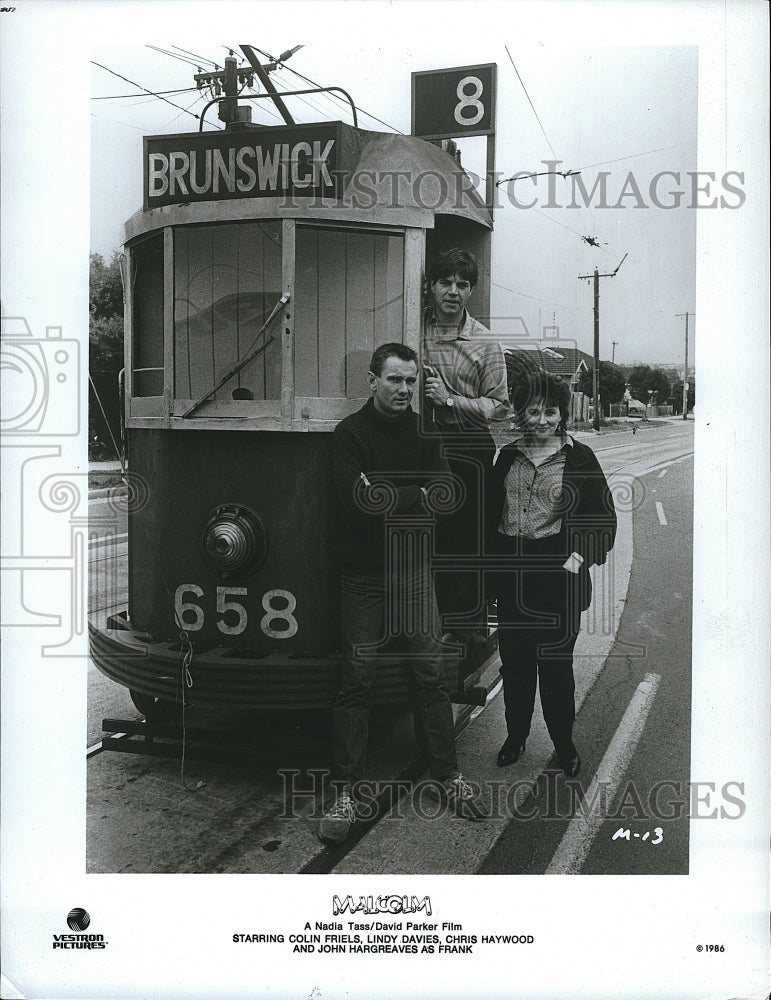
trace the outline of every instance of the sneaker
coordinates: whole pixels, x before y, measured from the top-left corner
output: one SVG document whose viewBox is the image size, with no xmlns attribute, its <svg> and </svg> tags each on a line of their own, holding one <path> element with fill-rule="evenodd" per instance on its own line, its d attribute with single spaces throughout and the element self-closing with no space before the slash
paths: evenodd
<svg viewBox="0 0 771 1000">
<path fill-rule="evenodd" d="M 324 841 L 340 843 L 345 840 L 355 820 L 355 806 L 352 797 L 344 792 L 337 799 L 332 809 L 322 818 L 319 829 L 319 838 Z"/>
<path fill-rule="evenodd" d="M 483 818 L 483 813 L 476 801 L 477 795 L 473 785 L 460 774 L 458 774 L 440 783 L 442 790 L 442 797 L 454 808 L 456 813 L 464 818 L 477 820 Z"/>
</svg>

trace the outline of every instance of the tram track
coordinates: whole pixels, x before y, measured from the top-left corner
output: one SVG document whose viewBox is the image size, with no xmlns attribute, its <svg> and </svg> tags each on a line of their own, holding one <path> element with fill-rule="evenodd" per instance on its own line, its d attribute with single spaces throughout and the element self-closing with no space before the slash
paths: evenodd
<svg viewBox="0 0 771 1000">
<path fill-rule="evenodd" d="M 318 843 L 318 848 L 305 862 L 293 870 L 297 874 L 330 874 L 360 842 L 410 793 L 411 787 L 426 772 L 427 760 L 423 752 L 416 750 L 406 761 L 396 774 L 383 776 L 378 783 L 384 790 L 373 801 L 374 817 L 370 820 L 357 822 L 344 843 L 336 845 Z M 114 731 L 89 746 L 86 751 L 86 763 L 94 762 L 108 751 L 121 752 L 120 744 L 133 740 L 132 754 L 136 749 L 137 738 L 147 743 L 146 754 L 164 759 L 174 759 L 178 756 L 179 744 L 175 736 L 175 726 L 156 725 L 154 733 L 143 734 L 142 727 L 148 723 L 137 720 L 125 724 L 126 731 Z M 494 650 L 480 668 L 481 678 L 479 682 L 486 694 L 485 705 L 459 705 L 455 719 L 454 732 L 457 740 L 499 692 L 500 679 L 497 673 L 498 652 Z M 244 764 L 252 760 L 238 750 L 236 744 L 229 748 L 216 746 L 219 731 L 211 730 L 203 739 L 215 753 L 211 758 L 208 754 L 202 759 L 231 764 Z M 277 816 L 287 808 L 282 796 L 270 810 Z M 324 805 L 321 792 L 317 797 L 314 814 L 319 813 Z M 116 727 L 121 720 L 104 720 L 106 724 Z M 188 746 L 188 758 L 194 758 Z M 162 747 L 160 754 L 154 751 Z"/>
<path fill-rule="evenodd" d="M 397 776 L 384 783 L 388 787 L 375 798 L 377 809 L 372 820 L 357 822 L 343 843 L 325 846 L 299 870 L 298 874 L 329 874 L 360 842 L 380 822 L 393 810 L 397 803 L 407 794 L 407 789 L 426 771 L 427 761 L 425 754 L 420 753 L 410 760 Z M 501 682 L 493 680 L 489 686 L 483 683 L 486 693 L 486 701 L 484 706 L 463 705 L 455 719 L 454 734 L 456 741 L 497 693 Z M 497 650 L 482 666 L 482 675 L 486 674 L 498 658 Z"/>
</svg>

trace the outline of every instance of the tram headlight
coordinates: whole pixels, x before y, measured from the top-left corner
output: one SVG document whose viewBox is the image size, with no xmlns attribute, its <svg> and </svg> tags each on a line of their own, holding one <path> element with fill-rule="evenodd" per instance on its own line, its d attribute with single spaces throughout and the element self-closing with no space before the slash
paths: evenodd
<svg viewBox="0 0 771 1000">
<path fill-rule="evenodd" d="M 203 532 L 203 552 L 208 563 L 216 570 L 226 576 L 245 576 L 258 570 L 265 561 L 268 551 L 268 536 L 262 521 L 254 511 L 244 504 L 230 503 L 219 506 L 211 512 Z"/>
</svg>

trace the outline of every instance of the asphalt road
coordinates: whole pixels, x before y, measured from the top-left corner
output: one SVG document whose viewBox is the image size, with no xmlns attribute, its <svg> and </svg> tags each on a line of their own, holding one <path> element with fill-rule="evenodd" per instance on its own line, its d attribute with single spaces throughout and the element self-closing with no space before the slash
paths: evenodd
<svg viewBox="0 0 771 1000">
<path fill-rule="evenodd" d="M 682 459 L 677 454 L 692 437 L 692 427 L 687 424 L 646 431 L 662 444 L 658 455 L 644 455 L 643 465 L 665 465 L 637 476 L 640 501 L 633 513 L 634 538 L 633 559 L 626 600 L 610 656 L 578 713 L 574 737 L 583 759 L 582 771 L 571 790 L 556 771 L 540 775 L 536 792 L 519 810 L 536 818 L 510 823 L 479 870 L 484 873 L 580 872 L 584 874 L 667 874 L 688 872 L 688 834 L 690 754 L 693 456 Z M 637 469 L 641 455 L 628 447 L 616 448 L 607 438 L 594 446 L 606 470 Z M 598 805 L 593 822 L 587 820 L 593 798 Z M 632 716 L 634 698 L 642 714 Z"/>
</svg>

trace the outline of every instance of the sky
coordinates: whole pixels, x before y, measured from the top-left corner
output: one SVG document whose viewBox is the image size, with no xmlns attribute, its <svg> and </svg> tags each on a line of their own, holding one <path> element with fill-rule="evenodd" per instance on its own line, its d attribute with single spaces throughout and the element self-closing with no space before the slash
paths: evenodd
<svg viewBox="0 0 771 1000">
<path fill-rule="evenodd" d="M 579 275 L 612 273 L 627 254 L 615 278 L 600 281 L 600 357 L 617 363 L 684 364 L 684 312 L 694 313 L 697 210 L 687 207 L 692 198 L 690 174 L 697 166 L 697 48 L 691 45 L 570 45 L 554 35 L 546 16 L 523 37 L 516 20 L 496 5 L 370 4 L 290 5 L 304 16 L 288 18 L 286 4 L 263 3 L 258 28 L 197 30 L 194 24 L 145 32 L 144 41 L 94 46 L 91 69 L 91 248 L 107 257 L 122 243 L 122 224 L 142 203 L 142 135 L 198 130 L 194 115 L 141 92 L 136 85 L 156 92 L 194 87 L 195 67 L 186 53 L 221 64 L 230 46 L 240 58 L 239 40 L 275 54 L 302 43 L 302 47 L 273 78 L 280 90 L 307 86 L 291 69 L 321 84 L 345 87 L 361 111 L 360 126 L 377 130 L 410 131 L 410 73 L 417 71 L 494 62 L 498 68 L 496 171 L 505 179 L 517 172 L 547 172 L 546 160 L 560 160 L 557 171 L 577 170 L 587 192 L 606 171 L 607 197 L 572 195 L 569 181 L 558 177 L 550 203 L 547 178 L 518 180 L 501 188 L 493 235 L 491 325 L 494 331 L 537 338 L 543 327 L 558 326 L 560 339 L 587 352 L 593 351 L 593 291 Z M 297 120 L 350 119 L 348 111 L 324 95 L 286 101 Z M 464 166 L 479 174 L 484 171 L 484 138 L 467 138 L 461 143 Z M 181 108 L 198 113 L 206 100 L 194 92 L 162 95 Z M 720 186 L 721 171 L 701 200 L 732 195 Z M 279 123 L 263 103 L 253 113 L 254 122 Z M 682 191 L 680 207 L 657 207 L 675 203 L 672 191 Z M 206 123 L 216 124 L 216 111 L 209 110 Z"/>
</svg>

